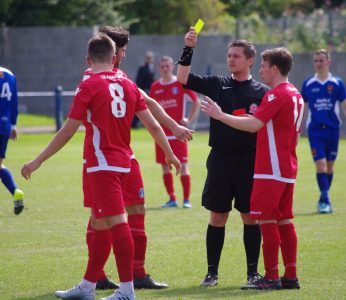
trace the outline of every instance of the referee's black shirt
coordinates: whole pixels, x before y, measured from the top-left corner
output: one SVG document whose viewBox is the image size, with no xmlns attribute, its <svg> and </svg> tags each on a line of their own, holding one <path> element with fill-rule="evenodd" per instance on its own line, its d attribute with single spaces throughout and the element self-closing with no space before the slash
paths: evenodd
<svg viewBox="0 0 346 300">
<path fill-rule="evenodd" d="M 219 105 L 224 113 L 231 114 L 236 114 L 237 111 L 245 110 L 247 114 L 253 114 L 256 108 L 260 105 L 262 98 L 268 89 L 267 86 L 251 78 L 245 81 L 238 81 L 229 76 L 202 76 L 190 73 L 187 81 L 186 88 L 196 91 L 209 97 Z M 238 130 L 210 117 L 209 142 L 209 146 L 215 150 L 227 154 L 238 154 L 252 152 L 256 150 L 256 134 Z"/>
</svg>

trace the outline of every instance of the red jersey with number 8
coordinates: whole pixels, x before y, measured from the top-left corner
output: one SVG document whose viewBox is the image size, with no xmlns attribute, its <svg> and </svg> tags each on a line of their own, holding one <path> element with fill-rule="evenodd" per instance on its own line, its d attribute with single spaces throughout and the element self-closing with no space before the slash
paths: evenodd
<svg viewBox="0 0 346 300">
<path fill-rule="evenodd" d="M 261 104 L 255 113 L 254 116 L 265 124 L 257 133 L 256 157 L 254 178 L 267 179 L 271 179 L 289 183 L 294 183 L 297 175 L 297 165 L 296 146 L 298 139 L 304 111 L 304 102 L 302 97 L 292 83 L 282 83 L 273 89 L 269 90 L 264 96 Z"/>
<path fill-rule="evenodd" d="M 68 117 L 72 119 L 82 120 L 85 126 L 86 131 L 83 156 L 86 161 L 86 169 L 88 173 L 103 170 L 121 172 L 130 172 L 130 157 L 132 153 L 130 146 L 130 133 L 132 120 L 136 112 L 147 109 L 145 102 L 136 85 L 131 81 L 125 78 L 119 78 L 116 72 L 108 71 L 93 74 L 78 86 Z"/>
</svg>

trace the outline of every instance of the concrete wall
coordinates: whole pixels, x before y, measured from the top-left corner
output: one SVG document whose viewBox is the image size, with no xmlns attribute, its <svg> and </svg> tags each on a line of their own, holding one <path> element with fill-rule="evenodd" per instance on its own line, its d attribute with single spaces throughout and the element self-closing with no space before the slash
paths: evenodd
<svg viewBox="0 0 346 300">
<path fill-rule="evenodd" d="M 93 27 L 83 27 L 77 28 L 63 27 L 27 28 L 0 28 L 0 65 L 11 69 L 17 75 L 19 91 L 52 91 L 58 84 L 65 90 L 73 91 L 78 84 L 86 67 L 85 60 L 87 41 L 97 29 Z M 183 35 L 175 36 L 163 36 L 155 35 L 137 36 L 133 35 L 131 39 L 127 51 L 127 57 L 123 62 L 121 67 L 134 81 L 138 66 L 143 63 L 145 51 L 150 50 L 154 51 L 156 58 L 166 55 L 172 56 L 175 60 L 179 58 L 183 47 Z M 226 63 L 227 44 L 233 37 L 226 35 L 200 36 L 196 50 L 193 58 L 192 71 L 201 74 L 209 72 L 213 74 L 228 75 Z M 291 75 L 290 80 L 299 88 L 306 77 L 313 73 L 311 54 L 294 54 L 294 65 Z M 31 98 L 22 97 L 20 101 L 22 109 L 30 113 L 54 115 L 54 99 L 49 97 Z M 346 81 L 346 53 L 334 53 L 333 58 L 332 71 Z M 260 56 L 258 54 L 253 70 L 254 78 L 259 79 L 258 73 Z M 67 113 L 72 99 L 71 97 L 64 97 L 64 112 Z M 204 114 L 200 114 L 199 123 L 204 127 L 208 126 L 208 119 Z M 272 45 L 256 45 L 258 53 Z M 343 127 L 344 135 L 346 135 L 346 127 Z"/>
</svg>

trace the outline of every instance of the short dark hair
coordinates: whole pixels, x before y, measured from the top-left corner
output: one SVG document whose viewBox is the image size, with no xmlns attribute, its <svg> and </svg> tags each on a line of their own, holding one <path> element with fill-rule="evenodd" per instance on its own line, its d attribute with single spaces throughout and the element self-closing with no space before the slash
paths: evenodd
<svg viewBox="0 0 346 300">
<path fill-rule="evenodd" d="M 247 59 L 254 58 L 255 58 L 256 54 L 256 50 L 253 44 L 250 42 L 246 40 L 233 40 L 235 41 L 231 41 L 228 46 L 228 50 L 233 47 L 239 47 L 243 48 L 244 53 Z"/>
<path fill-rule="evenodd" d="M 325 49 L 319 49 L 315 51 L 314 55 L 321 55 L 321 54 L 325 55 L 328 60 L 330 59 L 330 55 L 328 51 Z"/>
<path fill-rule="evenodd" d="M 107 35 L 102 33 L 99 33 L 94 36 L 88 41 L 88 55 L 92 61 L 100 63 L 106 63 L 110 62 L 115 52 L 116 48 L 114 43 Z"/>
<path fill-rule="evenodd" d="M 109 26 L 104 26 L 98 31 L 107 35 L 115 42 L 116 46 L 120 48 L 123 47 L 128 44 L 129 40 L 129 31 L 128 31 L 122 27 L 118 26 L 117 27 Z"/>
<path fill-rule="evenodd" d="M 268 49 L 262 52 L 261 56 L 264 61 L 268 62 L 270 66 L 274 66 L 275 65 L 279 70 L 281 75 L 283 76 L 287 76 L 291 70 L 292 69 L 293 61 L 292 55 L 288 49 L 281 47 L 278 48 Z"/>
</svg>

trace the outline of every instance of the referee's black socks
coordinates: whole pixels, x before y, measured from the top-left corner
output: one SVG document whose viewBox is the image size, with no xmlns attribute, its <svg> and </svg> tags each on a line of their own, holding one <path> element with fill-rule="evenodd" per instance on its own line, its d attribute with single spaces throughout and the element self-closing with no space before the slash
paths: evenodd
<svg viewBox="0 0 346 300">
<path fill-rule="evenodd" d="M 221 254 L 224 242 L 225 234 L 225 227 L 216 227 L 209 224 L 207 229 L 206 240 L 207 253 L 208 269 L 208 273 L 211 273 L 215 275 L 218 275 L 218 268 Z"/>
<path fill-rule="evenodd" d="M 257 268 L 258 266 L 258 262 L 260 253 L 261 241 L 261 233 L 259 224 L 251 225 L 244 224 L 243 239 L 245 248 L 247 264 L 247 275 L 253 274 L 258 272 Z"/>
</svg>

